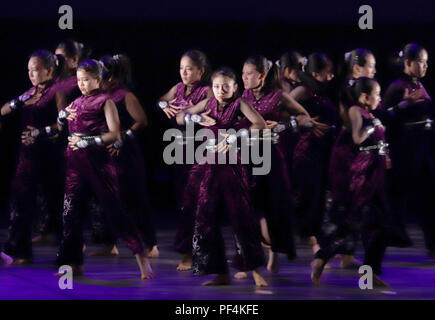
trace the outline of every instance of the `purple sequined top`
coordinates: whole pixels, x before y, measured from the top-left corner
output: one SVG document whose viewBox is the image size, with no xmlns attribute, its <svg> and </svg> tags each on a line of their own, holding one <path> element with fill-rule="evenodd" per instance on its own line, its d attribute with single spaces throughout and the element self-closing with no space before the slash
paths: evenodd
<svg viewBox="0 0 435 320">
<path fill-rule="evenodd" d="M 76 99 L 72 104 L 71 109 L 75 109 L 77 113 L 76 117 L 72 120 L 68 120 L 68 126 L 70 134 L 73 133 L 84 133 L 88 135 L 97 135 L 108 131 L 108 129 L 104 112 L 104 104 L 110 97 L 99 89 L 93 95 L 87 96 L 82 96 Z"/>
<path fill-rule="evenodd" d="M 189 107 L 191 103 L 196 104 L 205 99 L 210 88 L 209 86 L 202 86 L 198 83 L 193 83 L 191 91 L 189 95 L 185 97 L 186 84 L 181 82 L 177 84 L 176 91 L 174 97 L 177 100 L 173 104 L 177 106 Z"/>
<path fill-rule="evenodd" d="M 26 104 L 22 106 L 21 110 L 21 115 L 20 126 L 21 130 L 25 129 L 27 125 L 33 126 L 38 128 L 46 126 L 51 125 L 56 122 L 58 112 L 56 104 L 56 93 L 58 89 L 53 79 L 47 83 L 45 88 L 41 91 L 41 95 L 40 99 L 36 102 L 32 104 Z M 32 95 L 36 92 L 36 87 L 33 87 L 25 93 Z"/>
<path fill-rule="evenodd" d="M 256 109 L 265 120 L 279 121 L 280 117 L 280 113 L 277 107 L 279 103 L 282 96 L 283 90 L 276 90 L 266 94 L 257 100 L 255 97 L 252 89 L 244 90 L 242 97 L 252 106 Z"/>
<path fill-rule="evenodd" d="M 237 120 L 237 116 L 240 112 L 240 104 L 241 98 L 238 98 L 232 102 L 228 104 L 221 110 L 219 110 L 218 105 L 219 105 L 218 100 L 214 98 L 210 98 L 207 103 L 204 112 L 211 110 L 209 116 L 216 120 L 216 125 L 207 128 L 212 129 L 216 133 L 218 129 L 228 129 L 232 127 Z"/>
</svg>

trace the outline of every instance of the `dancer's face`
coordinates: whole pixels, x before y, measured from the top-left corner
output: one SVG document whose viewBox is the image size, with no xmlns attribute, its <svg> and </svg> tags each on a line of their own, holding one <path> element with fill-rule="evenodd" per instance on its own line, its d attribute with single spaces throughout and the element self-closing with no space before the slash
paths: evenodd
<svg viewBox="0 0 435 320">
<path fill-rule="evenodd" d="M 333 67 L 332 63 L 328 63 L 324 69 L 319 72 L 313 72 L 312 75 L 314 78 L 315 79 L 320 82 L 324 82 L 331 81 L 334 77 L 333 71 Z"/>
<path fill-rule="evenodd" d="M 101 79 L 102 81 L 101 77 L 95 78 L 91 73 L 87 72 L 82 69 L 78 69 L 77 72 L 77 77 L 78 85 L 80 90 L 83 95 L 90 95 L 92 91 L 96 90 L 100 87 Z"/>
<path fill-rule="evenodd" d="M 63 56 L 65 59 L 69 70 L 73 70 L 77 68 L 78 64 L 78 56 L 70 57 L 68 57 L 64 50 L 59 48 L 57 50 L 56 48 L 55 54 L 59 54 Z"/>
<path fill-rule="evenodd" d="M 29 78 L 32 84 L 32 85 L 36 86 L 45 82 L 51 79 L 53 70 L 52 68 L 46 68 L 38 57 L 32 57 L 29 59 L 28 66 L 28 72 Z"/>
<path fill-rule="evenodd" d="M 180 62 L 180 74 L 182 81 L 185 85 L 190 85 L 201 80 L 201 78 L 204 72 L 204 68 L 198 68 L 198 67 L 191 58 L 187 56 L 183 56 Z"/>
<path fill-rule="evenodd" d="M 372 91 L 368 96 L 367 93 L 363 99 L 365 100 L 365 104 L 367 105 L 370 110 L 375 110 L 378 106 L 381 101 L 381 94 L 380 96 L 381 90 L 380 85 L 376 83 Z"/>
<path fill-rule="evenodd" d="M 237 83 L 231 78 L 226 76 L 220 75 L 213 77 L 212 83 L 212 87 L 215 98 L 217 99 L 219 103 L 225 102 L 230 100 L 233 96 L 237 90 Z"/>
<path fill-rule="evenodd" d="M 411 61 L 409 60 L 405 60 L 405 68 L 408 68 L 408 74 L 413 77 L 419 78 L 423 78 L 426 74 L 428 67 L 428 54 L 426 50 L 422 50 L 419 55 L 418 59 L 416 60 Z"/>
<path fill-rule="evenodd" d="M 374 77 L 376 73 L 376 61 L 374 55 L 370 54 L 366 56 L 366 62 L 364 66 L 360 66 L 356 64 L 354 67 L 354 77 L 356 78 L 363 77 L 374 78 Z"/>
<path fill-rule="evenodd" d="M 245 90 L 257 88 L 260 86 L 265 75 L 263 71 L 263 73 L 261 73 L 256 69 L 255 65 L 249 63 L 245 63 L 242 70 L 242 78 L 244 85 Z"/>
</svg>

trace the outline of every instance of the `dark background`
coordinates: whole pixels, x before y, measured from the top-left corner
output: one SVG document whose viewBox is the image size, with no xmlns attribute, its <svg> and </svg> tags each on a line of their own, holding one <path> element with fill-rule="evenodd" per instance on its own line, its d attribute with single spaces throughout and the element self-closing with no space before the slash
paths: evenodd
<svg viewBox="0 0 435 320">
<path fill-rule="evenodd" d="M 27 76 L 27 59 L 31 52 L 44 48 L 54 50 L 61 40 L 70 38 L 83 42 L 94 50 L 92 57 L 99 58 L 106 54 L 124 53 L 131 57 L 136 85 L 134 91 L 144 106 L 150 121 L 150 127 L 141 140 L 147 168 L 150 191 L 155 209 L 164 214 L 158 215 L 160 221 L 172 221 L 175 206 L 171 170 L 162 162 L 162 133 L 169 125 L 162 112 L 155 107 L 155 100 L 179 81 L 178 66 L 181 54 L 190 48 L 202 49 L 208 56 L 214 68 L 224 65 L 233 67 L 240 76 L 243 59 L 254 53 L 262 53 L 274 62 L 287 49 L 297 49 L 306 55 L 317 50 L 326 52 L 337 62 L 341 61 L 345 52 L 358 47 L 367 47 L 373 51 L 377 60 L 377 77 L 384 91 L 395 75 L 388 62 L 392 53 L 401 49 L 406 43 L 417 42 L 426 47 L 429 53 L 429 71 L 423 82 L 430 93 L 435 92 L 434 78 L 430 63 L 432 55 L 435 51 L 433 36 L 435 29 L 435 5 L 428 1 L 395 1 L 393 6 L 391 2 L 355 1 L 274 1 L 256 2 L 223 0 L 219 1 L 155 1 L 147 2 L 121 1 L 116 3 L 99 1 L 83 3 L 56 1 L 47 3 L 3 2 L 0 6 L 1 71 L 0 84 L 0 102 L 4 103 L 20 94 L 31 86 Z M 4 226 L 8 216 L 8 192 L 17 153 L 18 133 L 16 129 L 16 119 L 12 118 L 0 133 L 0 217 Z M 374 16 L 374 30 L 360 30 L 358 26 L 358 7 L 364 4 L 372 5 Z M 72 5 L 74 20 L 73 30 L 60 30 L 58 26 L 58 8 L 64 4 Z"/>
</svg>

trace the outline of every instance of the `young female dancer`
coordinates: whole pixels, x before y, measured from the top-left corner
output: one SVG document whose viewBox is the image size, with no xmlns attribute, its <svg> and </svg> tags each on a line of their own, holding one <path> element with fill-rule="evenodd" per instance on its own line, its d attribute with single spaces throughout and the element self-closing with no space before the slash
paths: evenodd
<svg viewBox="0 0 435 320">
<path fill-rule="evenodd" d="M 195 164 L 190 171 L 185 196 L 185 206 L 194 208 L 196 215 L 193 242 L 193 270 L 195 274 L 218 274 L 214 280 L 204 283 L 204 285 L 222 285 L 229 284 L 231 280 L 226 260 L 224 244 L 221 232 L 222 212 L 217 210 L 219 203 L 225 204 L 235 231 L 237 253 L 232 262 L 235 267 L 242 271 L 248 271 L 253 270 L 253 276 L 257 286 L 267 286 L 266 282 L 261 275 L 259 269 L 264 263 L 264 256 L 261 246 L 260 228 L 258 222 L 255 218 L 251 203 L 247 168 L 239 163 L 235 164 L 211 164 L 206 162 L 202 164 Z M 219 129 L 227 129 L 233 127 L 237 120 L 237 116 L 241 113 L 252 123 L 250 129 L 263 129 L 267 127 L 263 118 L 244 99 L 236 98 L 237 86 L 235 73 L 228 69 L 222 69 L 215 72 L 212 77 L 212 86 L 215 97 L 207 99 L 177 114 L 177 123 L 182 126 L 185 122 L 186 115 L 201 113 L 208 115 L 214 119 L 209 127 L 215 133 L 215 137 L 220 138 L 217 134 Z M 218 145 L 218 153 L 228 150 L 227 138 Z"/>
<path fill-rule="evenodd" d="M 340 94 L 340 116 L 342 123 L 342 128 L 339 133 L 332 149 L 329 167 L 329 185 L 332 201 L 328 213 L 329 228 L 325 228 L 324 232 L 337 230 L 338 226 L 342 224 L 351 204 L 350 189 L 350 167 L 358 153 L 355 149 L 352 142 L 352 132 L 348 114 L 348 110 L 353 104 L 350 89 L 355 80 L 362 77 L 374 78 L 376 71 L 376 61 L 372 52 L 363 48 L 358 48 L 345 54 L 345 65 L 346 73 L 345 82 Z M 342 254 L 341 268 L 355 268 L 361 264 L 353 258 L 354 251 L 343 251 Z M 322 241 L 323 236 L 331 238 L 331 234 L 325 234 L 318 240 Z"/>
<path fill-rule="evenodd" d="M 145 279 L 153 277 L 151 268 L 143 248 L 139 232 L 135 226 L 134 219 L 127 215 L 122 206 L 119 189 L 119 183 L 114 162 L 104 146 L 120 139 L 120 123 L 116 107 L 110 96 L 106 94 L 99 88 L 102 80 L 103 66 L 96 60 L 87 60 L 80 64 L 77 70 L 78 85 L 83 95 L 74 101 L 66 110 L 69 114 L 67 118 L 68 122 L 69 140 L 66 152 L 66 177 L 63 216 L 63 237 L 56 262 L 60 265 L 70 265 L 77 276 L 83 274 L 83 240 L 82 229 L 83 217 L 81 209 L 90 190 L 95 194 L 105 213 L 109 215 L 107 221 L 113 221 L 119 228 L 128 246 L 134 253 L 141 272 L 141 278 Z M 65 113 L 59 120 L 59 127 L 65 123 Z"/>
<path fill-rule="evenodd" d="M 64 40 L 58 44 L 55 53 L 56 55 L 60 55 L 65 59 L 66 65 L 66 74 L 61 77 L 57 77 L 55 82 L 58 88 L 65 100 L 62 104 L 67 105 L 81 95 L 80 91 L 77 85 L 76 71 L 78 64 L 86 55 L 83 44 L 70 40 Z M 56 234 L 60 240 L 61 234 L 61 212 L 56 212 L 57 216 L 51 216 L 48 211 L 43 211 L 40 218 L 37 227 L 39 235 L 35 236 L 32 240 L 32 243 L 40 243 L 49 242 L 52 238 L 49 234 Z M 64 147 L 66 147 L 66 136 L 61 136 L 59 137 L 64 143 Z M 39 201 L 45 201 L 42 197 Z M 41 207 L 45 208 L 45 202 Z"/>
<path fill-rule="evenodd" d="M 58 141 L 49 139 L 54 133 L 51 129 L 50 125 L 56 122 L 57 112 L 65 106 L 60 102 L 64 101 L 55 84 L 55 79 L 62 76 L 65 72 L 63 57 L 54 55 L 46 50 L 35 51 L 31 56 L 28 63 L 29 77 L 33 87 L 21 96 L 5 104 L 1 109 L 1 118 L 15 112 L 19 113 L 20 119 L 20 126 L 22 140 L 19 149 L 18 162 L 11 186 L 10 200 L 11 212 L 11 221 L 9 238 L 5 246 L 5 253 L 16 259 L 15 263 L 29 263 L 32 259 L 32 248 L 31 244 L 32 222 L 35 208 L 38 208 L 36 199 L 38 186 L 41 186 L 50 215 L 58 216 L 62 209 L 63 179 L 63 151 L 62 144 Z"/>
<path fill-rule="evenodd" d="M 158 250 L 154 224 L 147 190 L 144 159 L 136 138 L 140 133 L 148 124 L 147 116 L 135 95 L 129 89 L 132 81 L 131 76 L 131 67 L 129 58 L 125 55 L 119 54 L 120 55 L 108 56 L 101 59 L 105 69 L 103 77 L 102 88 L 116 104 L 121 124 L 121 139 L 107 146 L 108 150 L 114 157 L 115 162 L 120 182 L 120 192 L 127 211 L 133 215 L 139 223 L 138 227 L 142 232 L 146 247 L 148 257 L 158 257 L 159 253 Z M 98 255 L 105 254 L 109 254 L 117 251 L 115 244 L 116 239 L 111 236 L 110 230 L 103 230 L 103 234 L 110 234 L 104 241 L 105 247 L 100 251 Z M 103 224 L 104 228 L 108 227 Z"/>
<path fill-rule="evenodd" d="M 293 171 L 292 176 L 296 199 L 296 215 L 300 221 L 299 224 L 301 237 L 310 237 L 314 252 L 318 249 L 317 238 L 320 234 L 323 221 L 328 162 L 335 135 L 333 130 L 329 130 L 323 136 L 317 136 L 311 131 L 302 133 L 295 147 L 293 157 Z M 329 57 L 321 53 L 314 53 L 309 56 L 304 72 L 298 73 L 304 85 L 298 87 L 291 92 L 290 96 L 303 105 L 311 117 L 316 117 L 319 121 L 332 127 L 336 125 L 339 112 L 328 96 L 328 83 L 333 77 L 333 65 Z"/>
<path fill-rule="evenodd" d="M 284 92 L 289 93 L 295 88 L 300 85 L 301 85 L 301 81 L 299 77 L 299 71 L 304 63 L 304 59 L 307 59 L 298 52 L 296 51 L 290 51 L 285 53 L 284 53 L 276 63 L 279 69 L 281 84 L 282 88 Z"/>
<path fill-rule="evenodd" d="M 266 269 L 274 273 L 278 272 L 278 265 L 277 252 L 286 253 L 289 259 L 293 259 L 296 255 L 293 234 L 293 203 L 291 187 L 285 155 L 285 146 L 281 143 L 272 145 L 271 170 L 269 174 L 255 177 L 255 187 L 253 191 L 254 206 L 260 219 L 260 224 L 264 240 L 269 244 L 269 261 Z M 283 108 L 290 114 L 298 116 L 308 123 L 309 116 L 306 110 L 281 89 L 277 69 L 274 65 L 263 56 L 258 55 L 248 58 L 244 63 L 242 77 L 245 89 L 242 96 L 263 117 L 270 128 L 277 124 L 280 119 L 280 112 Z M 244 278 L 247 274 L 237 273 L 236 278 Z"/>
<path fill-rule="evenodd" d="M 395 196 L 392 202 L 392 210 L 397 223 L 404 229 L 404 217 L 407 212 L 412 211 L 418 215 L 424 234 L 425 244 L 431 258 L 435 260 L 435 217 L 433 213 L 435 209 L 435 184 L 434 132 L 432 122 L 434 116 L 432 100 L 420 80 L 426 75 L 428 64 L 428 52 L 420 45 L 412 43 L 405 46 L 403 50 L 399 52 L 397 59 L 402 69 L 402 75 L 388 87 L 384 97 L 384 109 L 390 109 L 388 137 L 391 147 L 391 151 L 393 183 L 393 192 Z"/>
<path fill-rule="evenodd" d="M 325 265 L 335 254 L 344 250 L 353 250 L 360 233 L 365 251 L 364 264 L 371 266 L 374 274 L 374 284 L 380 286 L 387 285 L 378 277 L 382 272 L 382 261 L 387 244 L 386 227 L 388 220 L 388 206 L 385 188 L 385 176 L 387 161 L 387 152 L 384 134 L 384 128 L 379 119 L 373 117 L 372 111 L 376 109 L 380 102 L 380 87 L 376 80 L 365 77 L 357 78 L 351 89 L 355 104 L 349 109 L 349 119 L 352 130 L 352 139 L 358 153 L 351 164 L 350 171 L 350 190 L 351 204 L 344 219 L 345 223 L 332 235 L 327 245 L 318 250 L 312 263 L 311 279 L 318 286 L 322 272 Z"/>
<path fill-rule="evenodd" d="M 207 56 L 202 52 L 198 50 L 190 50 L 182 55 L 180 62 L 180 76 L 182 81 L 175 85 L 165 94 L 160 98 L 159 105 L 168 118 L 174 121 L 173 125 L 177 125 L 175 119 L 177 113 L 186 108 L 196 104 L 205 99 L 211 97 L 213 93 L 209 85 L 210 67 Z M 177 267 L 177 270 L 182 271 L 191 270 L 192 262 L 191 256 L 194 214 L 186 212 L 182 207 L 183 193 L 190 165 L 175 165 L 175 191 L 178 204 L 181 209 L 180 225 L 177 231 L 175 242 L 175 248 L 179 253 L 183 254 L 182 260 Z"/>
</svg>

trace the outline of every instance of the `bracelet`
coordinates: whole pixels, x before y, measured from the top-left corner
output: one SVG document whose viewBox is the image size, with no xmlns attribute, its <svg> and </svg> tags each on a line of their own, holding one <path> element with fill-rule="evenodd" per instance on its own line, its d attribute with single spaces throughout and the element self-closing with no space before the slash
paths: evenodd
<svg viewBox="0 0 435 320">
<path fill-rule="evenodd" d="M 193 114 L 193 115 L 189 113 L 186 113 L 184 117 L 184 121 L 186 125 L 190 123 L 199 123 L 204 121 L 205 119 L 201 116 L 197 114 Z"/>
<path fill-rule="evenodd" d="M 57 120 L 57 123 L 62 126 L 65 126 L 67 122 L 67 119 L 66 119 L 70 114 L 70 113 L 63 109 L 60 111 L 59 112 Z"/>
<path fill-rule="evenodd" d="M 225 142 L 226 140 L 226 144 L 232 144 L 237 141 L 237 135 L 235 134 L 229 134 L 231 135 L 227 136 Z"/>
<path fill-rule="evenodd" d="M 168 101 L 167 101 L 161 100 L 163 101 L 160 101 L 157 103 L 158 107 L 162 109 L 162 110 L 169 107 L 169 105 Z"/>
<path fill-rule="evenodd" d="M 377 118 L 374 118 L 372 121 L 372 123 L 375 128 L 381 126 L 382 126 L 382 125 L 381 121 Z"/>
<path fill-rule="evenodd" d="M 89 137 L 84 137 L 79 141 L 75 144 L 78 148 L 83 149 L 92 146 L 96 145 L 99 146 L 103 146 L 104 144 L 102 140 L 101 136 L 87 136 Z"/>
<path fill-rule="evenodd" d="M 371 125 L 370 125 L 366 127 L 365 126 L 365 130 L 368 135 L 370 135 L 374 133 L 375 129 L 375 127 Z"/>
</svg>

